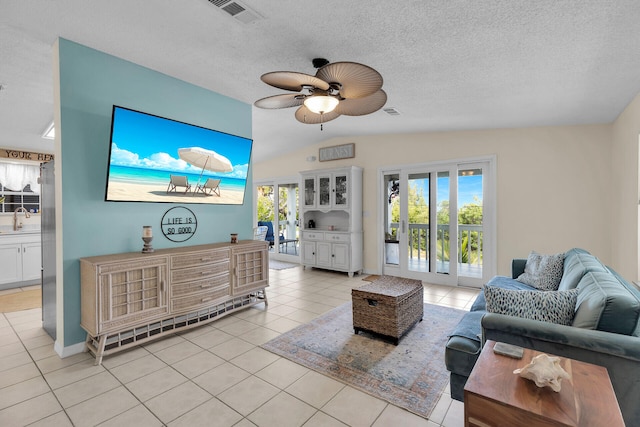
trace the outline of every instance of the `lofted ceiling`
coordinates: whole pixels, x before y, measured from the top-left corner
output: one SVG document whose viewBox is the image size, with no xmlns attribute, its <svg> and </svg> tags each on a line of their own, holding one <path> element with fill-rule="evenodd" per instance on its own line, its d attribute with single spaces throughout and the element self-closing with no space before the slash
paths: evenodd
<svg viewBox="0 0 640 427">
<path fill-rule="evenodd" d="M 425 0 L 392 2 L 372 0 L 326 0 L 321 2 L 304 0 L 232 0 L 258 19 L 249 23 L 241 22 L 242 14 L 233 16 L 207 0 L 109 0 L 0 0 L 0 147 L 53 152 L 53 143 L 40 137 L 53 118 L 52 44 L 60 36 L 250 104 L 260 98 L 285 92 L 262 83 L 259 76 L 270 71 L 295 71 L 316 74 L 310 60 L 321 56 L 333 61 L 355 61 L 371 66 L 382 74 L 388 99 L 385 108 L 394 108 L 401 114 L 392 116 L 381 110 L 367 116 L 353 117 L 343 116 L 323 126 L 300 124 L 294 117 L 295 108 L 265 110 L 253 107 L 254 162 L 332 138 L 347 136 L 612 122 L 640 90 L 640 4 L 637 0 L 490 0 Z"/>
</svg>

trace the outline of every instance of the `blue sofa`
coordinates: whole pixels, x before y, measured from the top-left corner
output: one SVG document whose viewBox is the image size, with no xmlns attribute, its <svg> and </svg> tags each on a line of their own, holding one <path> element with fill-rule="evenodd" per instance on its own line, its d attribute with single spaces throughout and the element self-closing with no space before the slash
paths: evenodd
<svg viewBox="0 0 640 427">
<path fill-rule="evenodd" d="M 578 289 L 578 299 L 573 324 L 569 326 L 487 312 L 484 292 L 480 293 L 472 306 L 451 334 L 445 349 L 445 363 L 450 373 L 451 398 L 462 401 L 464 386 L 478 357 L 485 339 L 503 342 L 607 367 L 626 425 L 640 425 L 640 291 L 602 263 L 596 257 L 581 249 L 574 248 L 565 253 L 563 273 L 558 290 Z M 530 286 L 516 280 L 524 271 L 527 259 L 515 259 L 512 263 L 512 277 L 495 276 L 486 285 L 517 290 L 536 290 Z"/>
</svg>

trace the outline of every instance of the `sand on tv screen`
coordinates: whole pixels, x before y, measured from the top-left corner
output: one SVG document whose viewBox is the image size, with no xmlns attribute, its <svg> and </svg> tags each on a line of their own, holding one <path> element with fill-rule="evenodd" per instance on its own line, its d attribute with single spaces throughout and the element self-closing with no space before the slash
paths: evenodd
<svg viewBox="0 0 640 427">
<path fill-rule="evenodd" d="M 243 205 L 253 140 L 121 107 L 113 106 L 111 140 L 105 201 L 225 204 Z"/>
</svg>

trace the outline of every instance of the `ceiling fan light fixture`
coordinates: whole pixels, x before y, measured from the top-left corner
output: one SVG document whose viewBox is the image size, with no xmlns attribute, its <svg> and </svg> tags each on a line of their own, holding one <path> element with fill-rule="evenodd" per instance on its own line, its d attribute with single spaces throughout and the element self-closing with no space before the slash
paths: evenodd
<svg viewBox="0 0 640 427">
<path fill-rule="evenodd" d="M 304 105 L 311 111 L 317 114 L 323 114 L 328 113 L 334 110 L 338 106 L 339 101 L 336 97 L 322 94 L 324 95 L 314 95 L 307 97 L 304 101 Z"/>
</svg>

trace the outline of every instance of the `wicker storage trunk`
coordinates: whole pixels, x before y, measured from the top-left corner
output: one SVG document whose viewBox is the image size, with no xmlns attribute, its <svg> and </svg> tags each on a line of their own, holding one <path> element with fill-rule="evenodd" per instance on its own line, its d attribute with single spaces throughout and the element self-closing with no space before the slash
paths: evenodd
<svg viewBox="0 0 640 427">
<path fill-rule="evenodd" d="M 373 282 L 352 290 L 353 324 L 355 333 L 362 331 L 372 332 L 392 338 L 397 346 L 400 338 L 423 317 L 423 289 L 422 282 L 418 280 L 400 278 L 391 276 L 382 276 Z"/>
</svg>

